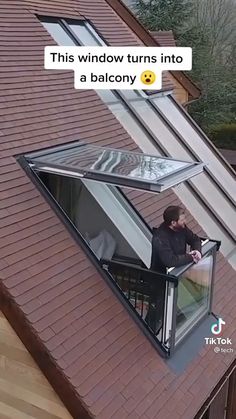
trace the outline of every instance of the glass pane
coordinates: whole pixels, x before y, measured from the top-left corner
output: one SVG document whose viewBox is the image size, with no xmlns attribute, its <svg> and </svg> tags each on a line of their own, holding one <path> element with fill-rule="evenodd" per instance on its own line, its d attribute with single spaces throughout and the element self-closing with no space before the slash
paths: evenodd
<svg viewBox="0 0 236 419">
<path fill-rule="evenodd" d="M 178 291 L 177 306 L 176 331 L 176 338 L 182 336 L 186 330 L 189 330 L 192 325 L 204 314 L 208 311 L 212 277 L 213 261 L 213 256 L 208 254 L 200 261 L 185 272 L 179 279 Z"/>
<path fill-rule="evenodd" d="M 54 40 L 59 44 L 57 45 L 70 46 L 75 46 L 75 44 L 68 34 L 65 31 L 60 25 L 59 23 L 55 22 L 42 22 L 43 25 L 50 34 Z"/>
<path fill-rule="evenodd" d="M 108 106 L 109 108 L 119 121 L 121 124 L 137 144 L 139 144 L 140 148 L 143 148 L 149 143 L 150 139 L 148 135 L 146 133 L 142 126 L 139 122 L 125 106 L 119 101 L 120 102 L 109 104 Z M 161 155 L 162 153 L 160 149 L 159 149 L 157 144 L 156 149 L 156 153 Z"/>
<path fill-rule="evenodd" d="M 143 102 L 143 97 L 135 91 L 133 90 L 122 90 L 121 93 L 128 101 L 133 99 L 134 100 L 142 100 Z"/>
<path fill-rule="evenodd" d="M 104 46 L 108 45 L 100 36 L 90 23 L 86 21 L 85 23 L 85 27 L 87 28 L 97 41 L 98 45 L 104 45 Z"/>
<path fill-rule="evenodd" d="M 108 104 L 112 102 L 117 102 L 119 100 L 114 93 L 110 90 L 96 90 L 96 92 L 100 98 L 101 98 L 103 102 Z"/>
<path fill-rule="evenodd" d="M 78 38 L 82 45 L 89 46 L 99 46 L 100 44 L 98 40 L 97 40 L 83 23 L 81 24 L 77 23 L 79 24 L 71 24 L 69 25 Z"/>
<path fill-rule="evenodd" d="M 174 160 L 138 153 L 127 152 L 123 150 L 107 149 L 80 143 L 76 146 L 65 150 L 51 152 L 41 157 L 36 157 L 33 161 L 53 166 L 59 167 L 63 169 L 76 169 L 83 173 L 86 178 L 86 173 L 97 173 L 117 176 L 120 178 L 136 180 L 158 185 L 158 181 L 169 175 L 179 172 L 181 169 L 189 167 L 189 163 L 180 161 Z"/>
<path fill-rule="evenodd" d="M 160 119 L 157 113 L 156 112 L 146 100 L 140 97 L 141 100 L 134 100 L 130 101 L 130 103 L 139 116 L 141 120 L 143 120 L 149 127 L 152 130 L 153 134 L 157 136 L 160 135 L 159 129 Z"/>
</svg>

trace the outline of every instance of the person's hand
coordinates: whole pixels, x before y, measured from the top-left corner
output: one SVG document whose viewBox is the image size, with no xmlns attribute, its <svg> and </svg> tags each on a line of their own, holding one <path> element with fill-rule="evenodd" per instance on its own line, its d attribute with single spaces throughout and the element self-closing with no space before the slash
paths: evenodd
<svg viewBox="0 0 236 419">
<path fill-rule="evenodd" d="M 198 250 L 194 250 L 189 253 L 192 255 L 192 256 L 195 263 L 197 263 L 201 260 L 202 256 L 200 252 Z"/>
</svg>

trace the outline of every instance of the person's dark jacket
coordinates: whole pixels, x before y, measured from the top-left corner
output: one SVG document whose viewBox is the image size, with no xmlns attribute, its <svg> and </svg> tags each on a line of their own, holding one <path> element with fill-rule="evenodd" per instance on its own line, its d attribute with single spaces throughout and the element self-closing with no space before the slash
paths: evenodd
<svg viewBox="0 0 236 419">
<path fill-rule="evenodd" d="M 159 228 L 153 228 L 152 248 L 151 269 L 157 271 L 166 273 L 166 268 L 173 267 L 178 267 L 189 263 L 193 261 L 192 255 L 186 254 L 186 248 L 188 243 L 190 245 L 192 250 L 197 250 L 201 252 L 201 241 L 199 237 L 186 227 L 179 231 L 175 231 L 170 228 L 164 223 L 162 223 Z"/>
</svg>

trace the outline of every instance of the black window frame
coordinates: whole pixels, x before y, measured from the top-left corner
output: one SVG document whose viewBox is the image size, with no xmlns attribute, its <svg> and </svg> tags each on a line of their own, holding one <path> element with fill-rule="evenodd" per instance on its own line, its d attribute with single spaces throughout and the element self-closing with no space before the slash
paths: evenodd
<svg viewBox="0 0 236 419">
<path fill-rule="evenodd" d="M 96 267 L 109 286 L 122 303 L 128 310 L 132 317 L 162 357 L 167 358 L 171 357 L 175 352 L 176 348 L 184 343 L 184 342 L 204 319 L 210 314 L 213 314 L 210 309 L 205 315 L 200 318 L 198 322 L 192 326 L 177 345 L 175 343 L 176 324 L 177 302 L 177 291 L 179 276 L 190 267 L 195 264 L 194 262 L 179 268 L 175 268 L 170 274 L 164 275 L 166 277 L 166 294 L 168 292 L 170 286 L 174 292 L 171 321 L 172 327 L 168 345 L 166 345 L 164 337 L 164 325 L 161 336 L 161 341 L 153 334 L 146 322 L 142 320 L 135 309 L 125 296 L 121 289 L 117 286 L 109 269 L 104 269 L 104 261 L 99 261 L 88 245 L 84 238 L 66 213 L 50 192 L 37 173 L 30 165 L 25 155 L 21 155 L 17 156 L 17 160 L 26 172 L 29 177 L 39 190 L 71 234 L 76 241 L 85 252 L 85 253 Z M 211 281 L 210 308 L 212 304 L 213 289 L 215 272 L 216 258 L 216 249 L 219 250 L 220 242 L 215 240 L 207 239 L 213 242 L 215 251 L 213 258 L 213 269 Z M 117 189 L 130 205 L 129 200 L 117 187 Z M 169 298 L 165 295 L 165 302 Z M 140 215 L 136 208 L 136 212 L 140 217 Z M 135 208 L 132 204 L 130 208 Z M 143 221 L 142 216 L 139 220 Z M 167 305 L 164 309 L 167 310 Z M 41 152 L 44 153 L 45 149 Z"/>
</svg>

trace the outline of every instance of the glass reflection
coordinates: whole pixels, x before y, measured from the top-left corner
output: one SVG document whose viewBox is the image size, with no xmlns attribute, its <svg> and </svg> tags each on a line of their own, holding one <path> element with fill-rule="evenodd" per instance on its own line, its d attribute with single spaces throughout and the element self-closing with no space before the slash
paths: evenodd
<svg viewBox="0 0 236 419">
<path fill-rule="evenodd" d="M 76 35 L 80 41 L 82 45 L 89 46 L 98 46 L 99 44 L 95 37 L 92 34 L 83 23 L 79 24 L 77 23 L 75 24 L 70 24 L 70 27 Z"/>
<path fill-rule="evenodd" d="M 93 146 L 81 144 L 70 149 L 56 152 L 34 159 L 45 163 L 56 164 L 64 167 L 70 169 L 76 168 L 82 171 L 91 171 L 116 175 L 120 177 L 124 177 L 151 182 L 156 182 L 164 177 L 177 172 L 182 169 L 190 166 L 190 163 L 142 154 L 110 149 Z"/>
<path fill-rule="evenodd" d="M 59 44 L 57 45 L 71 46 L 75 46 L 75 44 L 73 40 L 71 38 L 60 25 L 59 23 L 55 22 L 46 22 L 42 21 L 42 23 L 43 25 L 50 34 L 54 40 Z"/>
<path fill-rule="evenodd" d="M 208 254 L 199 262 L 186 271 L 180 278 L 178 288 L 177 308 L 176 329 L 176 337 L 181 335 L 189 328 L 191 324 L 196 322 L 207 310 L 209 306 L 210 289 L 212 278 L 213 260 L 213 256 Z"/>
</svg>

